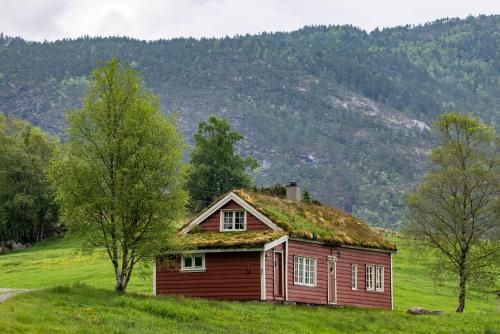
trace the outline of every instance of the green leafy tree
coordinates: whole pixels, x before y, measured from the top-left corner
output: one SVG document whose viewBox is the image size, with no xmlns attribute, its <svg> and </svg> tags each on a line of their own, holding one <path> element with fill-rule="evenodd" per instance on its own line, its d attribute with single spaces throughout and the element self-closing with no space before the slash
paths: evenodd
<svg viewBox="0 0 500 334">
<path fill-rule="evenodd" d="M 0 113 L 0 242 L 12 241 L 28 243 L 39 241 L 53 233 L 58 223 L 58 207 L 54 202 L 53 193 L 46 174 L 50 159 L 57 145 L 57 140 L 51 137 L 40 129 L 25 121 L 11 117 L 7 117 Z"/>
<path fill-rule="evenodd" d="M 244 138 L 240 133 L 231 131 L 229 123 L 224 119 L 219 119 L 214 116 L 210 116 L 207 122 L 200 122 L 198 130 L 194 136 L 195 146 L 191 154 L 191 161 L 192 169 L 188 179 L 187 185 L 191 198 L 191 208 L 195 210 L 199 209 L 211 203 L 214 199 L 228 191 L 238 188 L 249 188 L 252 184 L 252 180 L 248 171 L 257 168 L 257 161 L 251 157 L 243 158 L 235 151 L 235 144 Z"/>
<path fill-rule="evenodd" d="M 183 188 L 182 141 L 173 122 L 163 118 L 158 99 L 144 86 L 137 73 L 131 68 L 113 59 L 93 71 L 91 81 L 82 108 L 68 113 L 67 141 L 58 157 L 52 163 L 50 177 L 57 191 L 57 199 L 61 202 L 63 218 L 70 230 L 80 234 L 86 239 L 85 249 L 104 248 L 113 265 L 116 283 L 115 290 L 120 293 L 125 292 L 135 266 L 138 261 L 150 259 L 162 248 L 174 245 L 175 223 L 182 215 L 188 197 Z"/>
<path fill-rule="evenodd" d="M 429 156 L 435 167 L 422 180 L 415 192 L 409 193 L 406 202 L 409 209 L 411 222 L 407 230 L 438 255 L 438 262 L 434 265 L 436 278 L 452 277 L 456 280 L 459 292 L 457 312 L 463 312 L 465 305 L 467 286 L 473 286 L 485 288 L 494 283 L 500 274 L 500 241 L 497 236 L 500 229 L 499 203 L 500 187 L 500 141 L 492 129 L 480 122 L 477 118 L 457 113 L 448 113 L 440 116 L 434 127 L 441 144 L 432 150 Z"/>
</svg>

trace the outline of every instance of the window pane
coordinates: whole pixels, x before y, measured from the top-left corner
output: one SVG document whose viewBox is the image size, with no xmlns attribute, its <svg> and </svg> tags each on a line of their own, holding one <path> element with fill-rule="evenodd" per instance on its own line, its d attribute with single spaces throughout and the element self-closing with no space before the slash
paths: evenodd
<svg viewBox="0 0 500 334">
<path fill-rule="evenodd" d="M 184 260 L 184 266 L 185 268 L 189 268 L 192 267 L 192 258 L 190 257 L 185 257 Z"/>
<path fill-rule="evenodd" d="M 374 274 L 375 269 L 373 265 L 371 265 L 366 267 L 367 272 L 366 283 L 367 289 L 373 290 L 374 289 L 375 273 Z"/>
<path fill-rule="evenodd" d="M 377 267 L 376 270 L 376 290 L 382 290 L 383 288 L 383 272 L 384 268 L 382 267 Z"/>
<path fill-rule="evenodd" d="M 310 284 L 313 285 L 315 284 L 316 261 L 316 259 L 310 259 Z"/>
<path fill-rule="evenodd" d="M 237 230 L 241 230 L 245 229 L 244 218 L 245 215 L 243 211 L 238 211 L 236 212 L 235 213 L 235 229 Z"/>
<path fill-rule="evenodd" d="M 351 267 L 352 283 L 351 281 L 352 287 L 352 289 L 357 289 L 357 265 L 353 264 L 352 263 Z"/>
<path fill-rule="evenodd" d="M 304 266 L 305 264 L 304 273 L 304 283 L 306 284 L 310 284 L 310 263 L 308 258 L 304 258 Z"/>
<path fill-rule="evenodd" d="M 296 256 L 294 259 L 294 283 L 298 283 L 298 259 Z"/>
<path fill-rule="evenodd" d="M 196 256 L 194 259 L 194 266 L 197 267 L 202 267 L 203 265 L 202 256 Z"/>
<path fill-rule="evenodd" d="M 301 257 L 295 257 L 296 271 L 295 283 L 303 283 L 303 258 Z"/>
<path fill-rule="evenodd" d="M 225 211 L 223 212 L 224 216 L 224 220 L 223 225 L 224 230 L 229 230 L 233 229 L 233 212 L 229 211 Z"/>
</svg>

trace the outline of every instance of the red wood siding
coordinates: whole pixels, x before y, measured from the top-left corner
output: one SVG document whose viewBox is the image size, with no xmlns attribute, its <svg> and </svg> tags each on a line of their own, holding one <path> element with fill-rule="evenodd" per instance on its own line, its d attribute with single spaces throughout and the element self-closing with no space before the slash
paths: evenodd
<svg viewBox="0 0 500 334">
<path fill-rule="evenodd" d="M 316 304 L 327 304 L 327 257 L 332 254 L 332 248 L 318 244 L 290 240 L 288 244 L 288 301 Z M 316 258 L 317 271 L 316 280 L 316 286 L 312 287 L 297 285 L 294 284 L 294 256 L 306 256 Z"/>
<path fill-rule="evenodd" d="M 339 248 L 341 256 L 337 261 L 337 304 L 344 305 L 350 305 L 366 307 L 374 307 L 391 308 L 391 253 L 343 248 Z M 384 265 L 384 292 L 378 292 L 366 291 L 366 264 Z M 351 285 L 351 264 L 357 264 L 358 282 L 357 291 L 353 291 Z"/>
<path fill-rule="evenodd" d="M 337 260 L 336 265 L 337 305 L 349 305 L 367 307 L 376 307 L 391 308 L 391 253 L 345 248 L 333 248 L 319 244 L 290 240 L 288 246 L 288 300 L 291 301 L 316 304 L 328 304 L 328 265 L 327 260 L 329 255 L 336 255 L 338 249 L 342 254 Z M 294 256 L 304 256 L 315 257 L 317 260 L 316 287 L 299 286 L 294 284 Z M 384 265 L 384 292 L 376 292 L 366 291 L 365 278 L 365 264 Z M 358 264 L 358 291 L 353 291 L 351 287 L 351 264 Z"/>
<path fill-rule="evenodd" d="M 286 262 L 286 255 L 284 251 L 285 247 L 284 246 L 285 243 L 283 243 L 265 252 L 265 263 L 266 285 L 266 300 L 283 300 L 283 298 L 275 298 L 274 293 L 274 252 L 275 250 L 279 251 L 283 251 L 284 260 Z M 285 262 L 283 264 L 285 267 Z"/>
<path fill-rule="evenodd" d="M 206 253 L 205 258 L 206 272 L 179 272 L 180 262 L 173 268 L 165 268 L 157 267 L 156 276 L 156 291 L 158 295 L 177 294 L 188 296 L 224 300 L 260 300 L 261 285 L 260 280 L 260 252 L 227 252 L 222 253 Z"/>
<path fill-rule="evenodd" d="M 216 232 L 220 231 L 220 210 L 217 210 L 203 222 L 200 225 L 203 231 Z M 271 228 L 263 223 L 249 212 L 247 212 L 247 230 L 268 230 Z M 233 201 L 228 202 L 221 210 L 228 209 L 234 209 L 239 210 L 239 209 L 243 210 L 240 205 Z"/>
</svg>

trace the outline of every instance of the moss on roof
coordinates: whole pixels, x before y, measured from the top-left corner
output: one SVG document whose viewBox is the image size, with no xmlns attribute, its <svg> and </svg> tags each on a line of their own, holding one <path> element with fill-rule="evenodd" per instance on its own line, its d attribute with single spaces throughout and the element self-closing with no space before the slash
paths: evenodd
<svg viewBox="0 0 500 334">
<path fill-rule="evenodd" d="M 358 246 L 372 248 L 379 248 L 392 251 L 396 250 L 395 245 L 376 233 L 365 223 L 342 210 L 321 205 L 290 201 L 280 198 L 242 190 L 235 190 L 234 192 L 252 206 L 270 219 L 277 225 L 290 234 L 290 237 L 294 237 L 320 241 L 332 245 L 345 245 Z"/>
<path fill-rule="evenodd" d="M 245 248 L 251 248 L 260 247 L 283 236 L 289 234 L 284 231 L 265 230 L 263 231 L 226 232 L 222 233 L 218 232 L 206 232 L 190 233 L 181 235 L 181 241 L 190 248 L 205 249 Z"/>
</svg>

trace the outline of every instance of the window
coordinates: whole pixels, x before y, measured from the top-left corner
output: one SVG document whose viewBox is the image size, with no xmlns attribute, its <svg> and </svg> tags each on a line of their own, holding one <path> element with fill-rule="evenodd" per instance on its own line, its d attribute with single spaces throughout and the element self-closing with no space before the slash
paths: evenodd
<svg viewBox="0 0 500 334">
<path fill-rule="evenodd" d="M 357 290 L 357 264 L 351 264 L 351 284 L 352 290 Z"/>
<path fill-rule="evenodd" d="M 221 211 L 221 231 L 231 231 L 246 230 L 246 211 Z"/>
<path fill-rule="evenodd" d="M 384 267 L 382 266 L 368 265 L 366 267 L 366 290 L 368 291 L 372 291 L 383 292 L 384 290 Z"/>
<path fill-rule="evenodd" d="M 376 275 L 375 290 L 378 291 L 383 292 L 384 290 L 384 267 L 382 266 L 376 266 Z"/>
<path fill-rule="evenodd" d="M 187 255 L 182 257 L 181 262 L 181 271 L 204 271 L 206 270 L 205 265 L 205 255 L 203 254 L 194 254 L 190 255 Z"/>
<path fill-rule="evenodd" d="M 310 286 L 316 286 L 316 259 L 314 258 L 299 256 L 294 257 L 294 284 Z"/>
<path fill-rule="evenodd" d="M 369 291 L 374 291 L 374 287 L 375 271 L 375 266 L 373 265 L 366 265 L 366 290 Z"/>
</svg>

